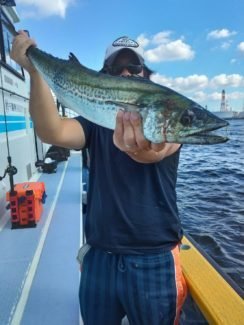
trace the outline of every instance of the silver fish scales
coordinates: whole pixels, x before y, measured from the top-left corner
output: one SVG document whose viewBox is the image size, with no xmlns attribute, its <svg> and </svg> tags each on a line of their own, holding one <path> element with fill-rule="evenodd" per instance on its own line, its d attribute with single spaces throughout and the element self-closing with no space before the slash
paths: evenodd
<svg viewBox="0 0 244 325">
<path fill-rule="evenodd" d="M 120 109 L 131 112 L 139 112 L 142 118 L 142 130 L 145 138 L 154 143 L 166 142 L 187 144 L 213 144 L 225 142 L 229 139 L 223 136 L 213 134 L 211 131 L 227 126 L 229 123 L 219 118 L 190 99 L 178 93 L 171 89 L 140 77 L 128 77 L 112 76 L 94 71 L 85 67 L 71 54 L 69 60 L 65 60 L 57 58 L 35 47 L 30 47 L 27 52 L 28 57 L 46 81 L 57 97 L 60 102 L 65 106 L 73 110 L 85 118 L 97 124 L 107 128 L 114 129 L 117 114 Z"/>
</svg>

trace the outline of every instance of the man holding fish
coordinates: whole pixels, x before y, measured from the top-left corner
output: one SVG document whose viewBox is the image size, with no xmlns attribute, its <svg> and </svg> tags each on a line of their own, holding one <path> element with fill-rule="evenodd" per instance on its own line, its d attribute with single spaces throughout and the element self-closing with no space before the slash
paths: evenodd
<svg viewBox="0 0 244 325">
<path fill-rule="evenodd" d="M 179 245 L 183 234 L 176 202 L 176 184 L 181 142 L 177 143 L 163 141 L 155 143 L 146 138 L 143 131 L 142 116 L 138 110 L 129 109 L 133 104 L 120 100 L 115 104 L 115 99 L 106 101 L 107 105 L 121 106 L 116 113 L 116 120 L 114 130 L 97 124 L 82 116 L 72 119 L 61 119 L 57 111 L 49 86 L 33 60 L 26 55 L 28 47 L 36 46 L 35 41 L 27 36 L 25 32 L 20 31 L 13 41 L 11 57 L 29 72 L 31 81 L 30 102 L 30 112 L 38 135 L 43 142 L 72 149 L 88 148 L 90 159 L 90 175 L 85 232 L 87 244 L 80 249 L 81 276 L 79 296 L 82 317 L 84 324 L 99 325 L 108 324 L 115 325 L 121 323 L 122 318 L 126 315 L 130 323 L 140 325 L 175 324 L 179 322 L 180 311 L 186 296 L 186 288 L 179 260 Z M 141 46 L 135 41 L 125 36 L 117 39 L 109 46 L 106 52 L 103 67 L 97 78 L 103 78 L 123 84 L 124 80 L 140 80 L 137 84 L 149 82 L 151 72 L 145 64 Z M 184 124 L 190 122 L 185 118 Z M 106 109 L 103 113 L 106 120 Z M 62 102 L 62 93 L 59 99 Z M 174 101 L 168 105 L 174 105 Z"/>
</svg>

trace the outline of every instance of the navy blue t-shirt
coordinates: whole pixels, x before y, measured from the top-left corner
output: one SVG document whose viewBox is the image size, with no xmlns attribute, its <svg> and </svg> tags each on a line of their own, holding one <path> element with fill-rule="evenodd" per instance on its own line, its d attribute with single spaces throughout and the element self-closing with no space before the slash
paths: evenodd
<svg viewBox="0 0 244 325">
<path fill-rule="evenodd" d="M 146 164 L 136 162 L 125 153 L 116 148 L 113 142 L 113 131 L 90 122 L 81 117 L 77 117 L 84 130 L 86 143 L 90 156 L 90 173 L 85 230 L 87 243 L 98 248 L 117 253 L 134 254 L 158 252 L 163 249 L 170 249 L 182 239 L 182 229 L 178 214 L 175 189 L 180 150 L 159 162 Z"/>
</svg>

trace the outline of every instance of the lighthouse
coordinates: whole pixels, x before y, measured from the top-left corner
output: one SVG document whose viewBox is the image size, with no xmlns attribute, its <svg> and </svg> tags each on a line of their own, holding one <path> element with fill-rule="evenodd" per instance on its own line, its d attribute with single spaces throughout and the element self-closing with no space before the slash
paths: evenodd
<svg viewBox="0 0 244 325">
<path fill-rule="evenodd" d="M 220 111 L 222 112 L 226 112 L 227 110 L 226 99 L 225 94 L 225 90 L 222 90 L 221 99 Z"/>
</svg>

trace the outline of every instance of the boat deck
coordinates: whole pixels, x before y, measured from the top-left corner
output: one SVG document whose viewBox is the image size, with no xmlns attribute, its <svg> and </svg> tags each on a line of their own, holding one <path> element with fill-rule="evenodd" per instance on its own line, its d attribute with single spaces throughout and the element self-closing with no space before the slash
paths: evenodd
<svg viewBox="0 0 244 325">
<path fill-rule="evenodd" d="M 47 196 L 43 213 L 40 220 L 35 228 L 11 229 L 11 222 L 8 212 L 6 221 L 0 219 L 0 309 L 0 325 L 12 324 L 31 325 L 57 324 L 61 325 L 76 324 L 80 323 L 78 295 L 79 281 L 79 266 L 76 260 L 77 252 L 82 240 L 82 226 L 81 189 L 82 184 L 81 165 L 81 154 L 79 152 L 71 155 L 68 161 L 59 163 L 56 174 L 41 174 L 39 180 L 45 183 Z"/>
</svg>

